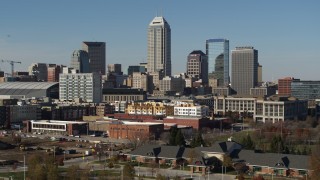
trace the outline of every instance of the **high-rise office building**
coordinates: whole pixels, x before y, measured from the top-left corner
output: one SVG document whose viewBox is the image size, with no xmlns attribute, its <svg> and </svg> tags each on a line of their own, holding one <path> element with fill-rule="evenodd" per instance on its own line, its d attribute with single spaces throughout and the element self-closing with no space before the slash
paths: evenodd
<svg viewBox="0 0 320 180">
<path fill-rule="evenodd" d="M 232 51 L 232 81 L 231 85 L 238 95 L 249 95 L 250 93 L 250 88 L 255 88 L 258 84 L 258 51 L 252 47 L 236 47 L 236 49 Z"/>
<path fill-rule="evenodd" d="M 131 65 L 133 66 L 129 66 L 127 72 L 128 75 L 131 75 L 135 72 L 139 72 L 143 73 L 146 72 L 146 68 L 145 67 L 140 65 L 141 66 L 135 65 Z"/>
<path fill-rule="evenodd" d="M 32 63 L 28 68 L 29 75 L 31 75 L 35 76 L 37 81 L 39 81 L 46 82 L 48 78 L 48 65 L 45 63 Z"/>
<path fill-rule="evenodd" d="M 218 80 L 218 86 L 228 86 L 230 81 L 229 68 L 229 40 L 225 39 L 208 39 L 210 40 L 206 40 L 206 53 L 208 57 L 208 68 L 209 68 L 208 72 L 213 78 Z"/>
<path fill-rule="evenodd" d="M 149 86 L 152 84 L 149 81 L 150 79 L 148 74 L 144 73 L 137 72 L 133 72 L 132 77 L 132 88 L 141 89 L 143 89 L 145 91 L 149 91 Z"/>
<path fill-rule="evenodd" d="M 89 56 L 87 52 L 83 50 L 76 50 L 72 53 L 70 67 L 74 69 L 79 73 L 89 73 L 90 71 Z"/>
<path fill-rule="evenodd" d="M 62 65 L 50 64 L 49 64 L 47 69 L 48 73 L 47 80 L 49 82 L 59 82 L 59 75 L 62 69 Z"/>
<path fill-rule="evenodd" d="M 148 64 L 147 71 L 150 72 L 155 72 L 163 70 L 165 76 L 171 76 L 171 30 L 169 25 L 166 20 L 162 17 L 155 17 L 151 22 L 149 25 L 148 30 L 148 55 L 147 60 Z"/>
<path fill-rule="evenodd" d="M 83 42 L 82 45 L 82 50 L 86 51 L 88 53 L 90 62 L 90 72 L 97 72 L 103 74 L 101 75 L 105 75 L 106 73 L 106 47 L 105 42 Z"/>
<path fill-rule="evenodd" d="M 291 96 L 291 82 L 294 80 L 298 80 L 293 78 L 294 77 L 286 77 L 284 78 L 278 79 L 278 95 L 283 96 Z"/>
<path fill-rule="evenodd" d="M 108 66 L 108 72 L 111 73 L 115 73 L 120 75 L 121 73 L 122 75 L 121 64 L 108 64 L 107 68 Z"/>
<path fill-rule="evenodd" d="M 200 79 L 202 79 L 202 83 L 207 84 L 208 84 L 208 63 L 207 56 L 200 50 L 194 50 L 196 51 L 192 51 L 188 56 L 187 67 L 187 75 L 193 77 Z"/>
</svg>

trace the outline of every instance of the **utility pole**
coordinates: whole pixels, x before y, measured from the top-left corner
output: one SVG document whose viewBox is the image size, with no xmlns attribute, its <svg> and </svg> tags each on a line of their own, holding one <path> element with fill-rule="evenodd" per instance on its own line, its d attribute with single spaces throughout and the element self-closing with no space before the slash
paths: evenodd
<svg viewBox="0 0 320 180">
<path fill-rule="evenodd" d="M 24 156 L 24 180 L 26 179 L 26 167 L 25 158 L 25 154 Z"/>
</svg>

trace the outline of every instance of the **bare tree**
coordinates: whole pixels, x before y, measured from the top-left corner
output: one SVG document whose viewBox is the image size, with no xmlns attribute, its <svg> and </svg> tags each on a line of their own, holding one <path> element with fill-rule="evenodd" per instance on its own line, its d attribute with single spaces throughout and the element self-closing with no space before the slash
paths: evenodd
<svg viewBox="0 0 320 180">
<path fill-rule="evenodd" d="M 310 157 L 309 162 L 310 169 L 313 170 L 311 177 L 312 180 L 316 180 L 320 179 L 320 144 L 317 144 L 314 148 Z"/>
</svg>

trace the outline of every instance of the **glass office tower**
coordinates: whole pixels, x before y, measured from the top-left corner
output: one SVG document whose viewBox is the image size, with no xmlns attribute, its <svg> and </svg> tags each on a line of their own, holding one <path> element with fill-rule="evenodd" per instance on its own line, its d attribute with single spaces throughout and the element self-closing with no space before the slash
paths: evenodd
<svg viewBox="0 0 320 180">
<path fill-rule="evenodd" d="M 218 80 L 218 86 L 228 86 L 230 81 L 229 74 L 229 40 L 225 39 L 208 39 L 210 40 L 206 40 L 206 53 L 208 57 L 209 75 L 209 76 L 213 77 Z"/>
</svg>

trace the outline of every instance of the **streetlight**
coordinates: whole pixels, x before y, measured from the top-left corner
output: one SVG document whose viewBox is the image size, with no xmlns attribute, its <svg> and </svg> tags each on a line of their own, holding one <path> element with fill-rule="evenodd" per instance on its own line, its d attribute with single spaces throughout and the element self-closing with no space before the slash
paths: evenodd
<svg viewBox="0 0 320 180">
<path fill-rule="evenodd" d="M 138 160 L 138 177 L 140 177 L 140 162 Z"/>
<path fill-rule="evenodd" d="M 222 180 L 224 179 L 223 172 L 223 164 L 222 167 Z"/>
<path fill-rule="evenodd" d="M 26 179 L 26 169 L 25 158 L 25 154 L 24 156 L 24 180 Z"/>
</svg>

